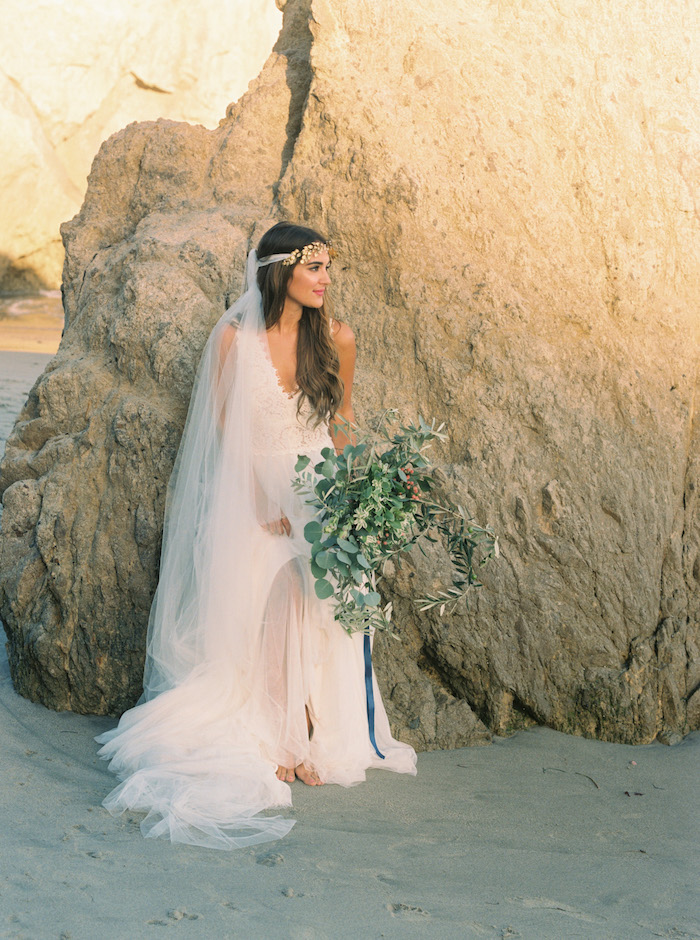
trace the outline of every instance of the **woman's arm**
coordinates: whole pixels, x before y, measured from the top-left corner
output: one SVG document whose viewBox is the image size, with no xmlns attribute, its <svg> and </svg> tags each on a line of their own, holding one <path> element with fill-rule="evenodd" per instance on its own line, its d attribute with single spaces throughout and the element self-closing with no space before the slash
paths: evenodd
<svg viewBox="0 0 700 940">
<path fill-rule="evenodd" d="M 236 340 L 237 332 L 234 326 L 229 324 L 224 330 L 220 341 L 216 395 L 217 425 L 220 431 L 224 429 L 226 418 L 226 397 L 231 385 L 232 358 L 235 352 L 234 347 Z"/>
<path fill-rule="evenodd" d="M 338 327 L 333 336 L 339 358 L 339 374 L 344 386 L 344 395 L 342 404 L 331 423 L 331 435 L 336 451 L 341 452 L 347 443 L 355 443 L 354 434 L 347 424 L 356 425 L 352 404 L 352 392 L 356 355 L 356 348 L 354 335 L 352 330 L 346 323 L 338 323 Z"/>
</svg>

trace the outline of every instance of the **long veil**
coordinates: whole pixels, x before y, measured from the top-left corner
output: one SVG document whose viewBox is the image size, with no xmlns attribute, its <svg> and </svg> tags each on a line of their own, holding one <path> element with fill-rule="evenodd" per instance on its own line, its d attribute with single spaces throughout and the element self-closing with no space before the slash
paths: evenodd
<svg viewBox="0 0 700 940">
<path fill-rule="evenodd" d="M 290 787 L 275 775 L 276 766 L 295 767 L 307 759 L 325 781 L 349 785 L 362 781 L 369 765 L 415 774 L 415 754 L 411 748 L 393 740 L 376 684 L 376 734 L 383 757 L 376 756 L 368 737 L 361 636 L 349 637 L 334 620 L 331 605 L 315 598 L 303 530 L 311 511 L 290 486 L 298 452 L 317 454 L 330 443 L 327 428 L 300 428 L 295 403 L 282 392 L 270 359 L 257 268 L 288 256 L 272 255 L 260 261 L 252 250 L 247 261 L 245 292 L 215 326 L 201 357 L 181 444 L 168 488 L 159 581 L 149 620 L 143 696 L 137 706 L 123 714 L 118 727 L 98 737 L 101 755 L 121 781 L 103 803 L 115 815 L 127 809 L 145 812 L 142 833 L 224 850 L 280 838 L 294 825 L 294 820 L 263 814 L 267 809 L 292 805 Z M 289 537 L 274 536 L 266 526 L 285 515 L 292 523 Z"/>
<path fill-rule="evenodd" d="M 217 617 L 216 606 L 222 603 L 227 606 L 244 604 L 249 588 L 245 575 L 249 546 L 242 544 L 243 534 L 254 525 L 271 521 L 279 507 L 268 492 L 265 502 L 255 490 L 251 420 L 253 406 L 250 370 L 241 366 L 253 343 L 264 341 L 265 328 L 261 294 L 257 284 L 258 257 L 254 249 L 248 256 L 244 294 L 221 318 L 212 332 L 201 357 L 180 448 L 168 488 L 164 526 L 160 578 L 149 620 L 143 702 L 179 684 L 203 663 L 240 661 L 244 636 L 212 635 L 210 624 L 226 622 L 226 616 Z M 231 553 L 231 533 L 240 533 L 240 558 Z"/>
<path fill-rule="evenodd" d="M 256 636 L 244 627 L 260 618 L 266 587 L 250 592 L 251 543 L 247 535 L 279 516 L 279 503 L 268 485 L 263 499 L 253 471 L 251 370 L 243 367 L 245 357 L 264 336 L 262 300 L 257 283 L 258 257 L 253 249 L 248 255 L 244 293 L 217 323 L 206 344 L 198 368 L 183 435 L 167 492 L 159 582 L 149 617 L 143 694 L 137 706 L 123 715 L 119 727 L 100 736 L 101 755 L 124 782 L 110 794 L 104 805 L 113 813 L 140 808 L 149 813 L 141 826 L 145 835 L 166 835 L 171 839 L 225 849 L 282 837 L 295 821 L 256 814 L 269 805 L 290 806 L 289 790 L 257 755 L 255 741 L 246 739 L 246 727 L 220 728 L 230 715 L 242 719 L 249 691 L 240 678 L 255 675 Z M 234 736 L 238 744 L 234 756 L 223 752 L 220 743 Z M 233 778 L 241 783 L 228 794 L 221 791 Z M 252 780 L 258 780 L 257 792 L 249 792 Z"/>
</svg>

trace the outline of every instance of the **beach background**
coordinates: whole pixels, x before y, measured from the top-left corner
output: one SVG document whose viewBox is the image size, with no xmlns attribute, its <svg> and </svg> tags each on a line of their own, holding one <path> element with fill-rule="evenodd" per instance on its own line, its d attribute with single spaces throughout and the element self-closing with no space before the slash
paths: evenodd
<svg viewBox="0 0 700 940">
<path fill-rule="evenodd" d="M 525 940 L 673 938 L 700 938 L 700 868 L 698 864 L 700 733 L 691 734 L 673 748 L 657 743 L 635 747 L 583 739 L 536 727 L 484 747 L 419 754 L 417 779 L 373 770 L 364 784 L 351 789 L 293 785 L 295 827 L 284 840 L 230 853 L 143 839 L 135 813 L 113 820 L 99 804 L 115 782 L 97 755 L 93 737 L 113 725 L 113 719 L 52 712 L 15 694 L 4 655 L 0 667 L 0 811 L 2 815 L 2 851 L 0 855 L 0 937 L 16 940 L 126 940 L 177 936 L 191 938 L 521 938 Z M 0 300 L 0 451 L 35 379 L 46 366 L 61 337 L 60 297 L 54 294 Z"/>
</svg>

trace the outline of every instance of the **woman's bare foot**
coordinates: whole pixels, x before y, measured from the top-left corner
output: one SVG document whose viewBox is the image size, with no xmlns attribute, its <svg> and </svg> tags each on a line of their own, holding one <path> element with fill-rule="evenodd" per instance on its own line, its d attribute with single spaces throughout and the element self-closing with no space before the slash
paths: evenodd
<svg viewBox="0 0 700 940">
<path fill-rule="evenodd" d="M 318 786 L 323 785 L 323 781 L 319 777 L 317 773 L 313 770 L 308 769 L 302 762 L 295 769 L 296 777 L 309 786 Z"/>
<path fill-rule="evenodd" d="M 285 767 L 281 765 L 277 767 L 276 775 L 279 780 L 290 783 L 294 781 L 296 776 L 294 767 Z"/>
</svg>

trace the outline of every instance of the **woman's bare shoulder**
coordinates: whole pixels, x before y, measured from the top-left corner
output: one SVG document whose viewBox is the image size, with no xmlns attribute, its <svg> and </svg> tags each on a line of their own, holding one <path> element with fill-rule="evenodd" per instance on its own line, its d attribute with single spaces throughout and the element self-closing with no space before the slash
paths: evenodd
<svg viewBox="0 0 700 940">
<path fill-rule="evenodd" d="M 237 337 L 237 328 L 235 324 L 229 323 L 223 329 L 220 336 L 219 345 L 219 355 L 222 360 L 227 356 L 233 347 Z"/>
<path fill-rule="evenodd" d="M 339 351 L 351 350 L 355 348 L 355 339 L 353 331 L 347 323 L 333 319 L 331 326 L 331 334 L 336 346 Z"/>
</svg>

